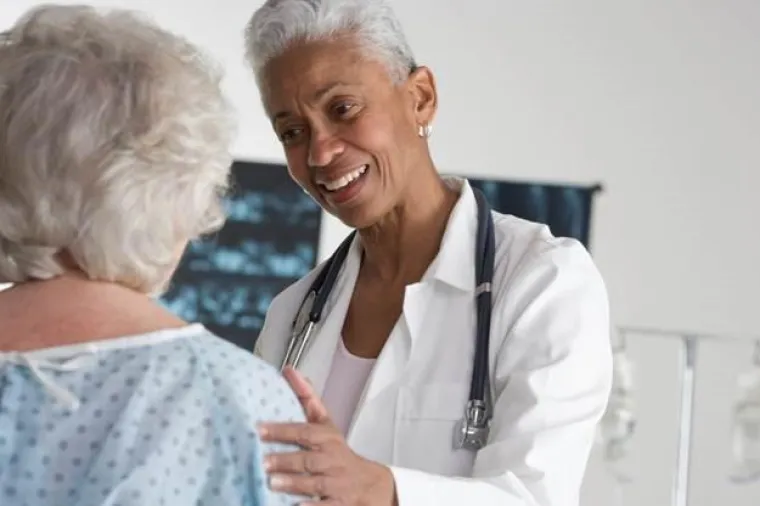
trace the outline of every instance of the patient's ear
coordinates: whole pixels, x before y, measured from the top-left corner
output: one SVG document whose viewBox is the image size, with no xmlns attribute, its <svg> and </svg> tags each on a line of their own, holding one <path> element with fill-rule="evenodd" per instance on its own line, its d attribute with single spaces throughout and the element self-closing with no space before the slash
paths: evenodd
<svg viewBox="0 0 760 506">
<path fill-rule="evenodd" d="M 78 274 L 85 275 L 78 263 L 68 249 L 63 249 L 56 253 L 54 259 L 65 272 L 80 275 Z"/>
</svg>

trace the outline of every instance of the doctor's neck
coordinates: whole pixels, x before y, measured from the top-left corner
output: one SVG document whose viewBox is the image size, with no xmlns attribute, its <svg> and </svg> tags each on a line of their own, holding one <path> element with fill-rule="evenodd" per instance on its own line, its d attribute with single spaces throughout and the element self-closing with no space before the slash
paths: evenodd
<svg viewBox="0 0 760 506">
<path fill-rule="evenodd" d="M 458 199 L 459 192 L 447 186 L 443 179 L 434 170 L 420 174 L 422 181 L 415 181 L 408 186 L 408 190 L 399 203 L 384 217 L 377 223 L 369 227 L 359 230 L 363 251 L 362 274 L 390 283 L 408 285 L 419 281 L 438 253 L 450 214 Z"/>
</svg>

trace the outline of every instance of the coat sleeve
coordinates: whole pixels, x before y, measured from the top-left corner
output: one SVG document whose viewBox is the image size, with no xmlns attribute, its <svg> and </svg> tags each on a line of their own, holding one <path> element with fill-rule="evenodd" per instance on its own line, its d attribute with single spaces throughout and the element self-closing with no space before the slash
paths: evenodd
<svg viewBox="0 0 760 506">
<path fill-rule="evenodd" d="M 492 369 L 495 402 L 489 442 L 476 456 L 472 478 L 443 477 L 405 468 L 392 467 L 399 506 L 414 506 L 422 504 L 468 504 L 510 506 L 576 506 L 598 423 L 606 409 L 612 381 L 612 364 L 607 293 L 602 279 L 586 250 L 578 242 L 561 240 L 543 244 L 540 252 L 524 264 L 508 282 L 503 279 L 504 293 L 495 294 L 493 328 L 506 329 L 506 337 L 496 355 Z"/>
</svg>

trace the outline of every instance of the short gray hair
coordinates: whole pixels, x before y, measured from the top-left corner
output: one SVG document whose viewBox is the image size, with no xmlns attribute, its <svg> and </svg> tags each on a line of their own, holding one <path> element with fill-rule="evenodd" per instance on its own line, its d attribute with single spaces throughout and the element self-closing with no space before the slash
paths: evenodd
<svg viewBox="0 0 760 506">
<path fill-rule="evenodd" d="M 8 31 L 0 34 L 0 283 L 52 278 L 64 272 L 59 253 L 66 252 L 91 279 L 115 282 L 149 294 L 163 289 L 177 262 L 178 248 L 183 242 L 220 228 L 224 221 L 222 202 L 232 162 L 229 151 L 235 128 L 231 109 L 220 88 L 221 73 L 198 49 L 186 41 L 164 31 L 138 15 L 124 10 L 99 11 L 83 6 L 46 6 L 30 10 Z"/>
<path fill-rule="evenodd" d="M 246 53 L 258 82 L 261 83 L 261 72 L 268 62 L 280 55 L 294 43 L 324 40 L 344 34 L 351 34 L 357 37 L 359 45 L 369 56 L 377 58 L 386 65 L 393 80 L 399 82 L 406 78 L 415 65 L 413 54 L 408 44 L 399 21 L 386 0 L 269 0 L 255 12 L 246 29 Z"/>
</svg>

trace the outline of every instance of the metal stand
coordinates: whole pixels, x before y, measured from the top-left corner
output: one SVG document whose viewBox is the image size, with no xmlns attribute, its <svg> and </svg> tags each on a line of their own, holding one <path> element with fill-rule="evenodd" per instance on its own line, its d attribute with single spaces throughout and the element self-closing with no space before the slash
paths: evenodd
<svg viewBox="0 0 760 506">
<path fill-rule="evenodd" d="M 678 448 L 676 464 L 676 472 L 672 493 L 673 497 L 672 502 L 674 506 L 688 506 L 689 488 L 690 454 L 694 413 L 695 379 L 695 371 L 697 347 L 696 338 L 689 336 L 682 337 L 684 348 L 681 369 L 681 386 L 680 390 L 681 400 L 679 415 L 679 427 Z"/>
<path fill-rule="evenodd" d="M 683 351 L 680 372 L 681 379 L 678 442 L 678 449 L 675 464 L 675 474 L 672 492 L 672 506 L 688 506 L 689 502 L 690 467 L 690 455 L 694 414 L 695 385 L 696 375 L 696 359 L 699 341 L 705 339 L 725 341 L 737 341 L 746 342 L 757 341 L 759 337 L 749 336 L 732 336 L 694 333 L 683 331 L 675 331 L 635 327 L 618 327 L 621 337 L 630 334 L 635 334 L 679 338 L 683 345 Z"/>
</svg>

